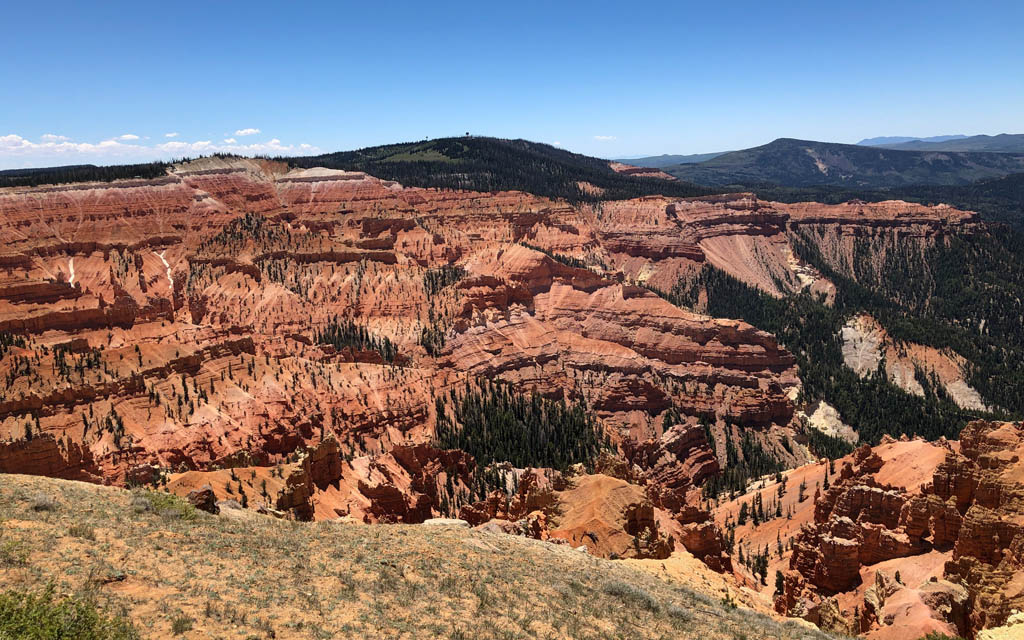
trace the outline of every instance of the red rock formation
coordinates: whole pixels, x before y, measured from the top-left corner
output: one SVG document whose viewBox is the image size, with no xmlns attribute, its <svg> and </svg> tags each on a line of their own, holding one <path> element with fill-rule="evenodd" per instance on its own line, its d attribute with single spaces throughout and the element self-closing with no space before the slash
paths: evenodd
<svg viewBox="0 0 1024 640">
<path fill-rule="evenodd" d="M 943 234 L 968 231 L 978 221 L 975 214 L 946 207 L 932 207 L 895 201 L 872 203 L 853 202 L 837 205 L 810 203 L 783 204 L 758 200 L 749 193 L 690 198 L 678 201 L 654 197 L 602 205 L 600 235 L 614 265 L 631 278 L 644 281 L 666 291 L 671 289 L 679 278 L 692 274 L 696 265 L 707 262 L 752 285 L 777 295 L 807 287 L 828 294 L 833 286 L 795 256 L 792 239 L 811 231 L 822 253 L 838 271 L 844 271 L 852 258 L 853 238 L 868 236 L 878 239 L 879 260 L 887 249 L 908 241 L 927 242 Z"/>
<path fill-rule="evenodd" d="M 696 522 L 685 523 L 682 528 L 681 539 L 682 547 L 709 566 L 712 570 L 720 572 L 731 572 L 733 568 L 732 561 L 727 551 L 721 529 L 711 520 Z"/>
<path fill-rule="evenodd" d="M 1024 424 L 976 421 L 969 424 L 961 434 L 960 453 L 950 452 L 945 463 L 937 470 L 933 484 L 934 495 L 964 516 L 958 528 L 947 523 L 951 509 L 929 511 L 935 529 L 947 536 L 955 530 L 956 534 L 951 560 L 946 565 L 946 578 L 964 585 L 969 593 L 969 626 L 971 631 L 1004 625 L 1014 610 L 1024 610 L 1024 502 Z"/>
<path fill-rule="evenodd" d="M 558 511 L 558 503 L 554 488 L 565 489 L 567 482 L 558 471 L 550 470 L 538 470 L 526 469 L 519 472 L 512 470 L 517 480 L 517 489 L 511 496 L 500 489 L 492 491 L 484 500 L 461 507 L 458 513 L 459 518 L 467 521 L 472 525 L 476 526 L 491 520 L 519 521 L 534 512 L 544 513 L 546 517 L 553 517 Z"/>
<path fill-rule="evenodd" d="M 920 537 L 909 535 L 903 526 L 909 507 L 909 496 L 904 488 L 880 486 L 873 475 L 883 467 L 882 459 L 865 444 L 856 451 L 851 462 L 843 466 L 837 480 L 814 504 L 814 523 L 805 527 L 795 541 L 790 566 L 826 594 L 848 591 L 860 583 L 860 567 L 891 559 L 922 553 L 929 548 Z"/>
<path fill-rule="evenodd" d="M 91 457 L 91 452 L 77 443 L 67 439 L 61 440 L 55 439 L 52 435 L 46 434 L 10 442 L 0 442 L 0 473 L 19 473 L 93 482 L 98 480 L 95 464 Z"/>
<path fill-rule="evenodd" d="M 894 480 L 892 473 L 873 450 L 863 446 L 843 468 L 832 486 L 815 502 L 813 523 L 805 525 L 795 540 L 783 594 L 776 595 L 779 611 L 800 611 L 798 600 L 855 590 L 867 569 L 893 559 L 917 556 L 933 549 L 947 558 L 942 581 L 934 577 L 920 584 L 895 584 L 876 570 L 874 586 L 866 590 L 860 629 L 875 638 L 897 638 L 909 633 L 938 632 L 970 636 L 982 629 L 1004 625 L 1013 611 L 1024 605 L 1024 525 L 1019 518 L 1024 506 L 1024 424 L 974 421 L 963 430 L 958 447 L 946 445 L 944 460 L 934 466 L 930 482 L 917 487 L 885 485 L 880 479 Z M 897 447 L 912 443 L 893 442 L 882 447 Z"/>
<path fill-rule="evenodd" d="M 575 206 L 518 192 L 481 193 L 410 188 L 359 173 L 321 169 L 293 170 L 271 161 L 211 158 L 175 166 L 161 179 L 0 190 L 0 329 L 28 336 L 27 345 L 0 352 L 0 469 L 116 483 L 173 478 L 174 487 L 195 489 L 208 481 L 217 496 L 294 517 L 416 522 L 454 509 L 470 487 L 474 462 L 462 453 L 434 449 L 434 398 L 473 376 L 493 376 L 546 395 L 585 398 L 606 433 L 630 458 L 622 480 L 588 480 L 594 495 L 556 490 L 571 513 L 599 515 L 593 531 L 581 519 L 556 520 L 533 491 L 485 500 L 484 515 L 525 520 L 538 536 L 546 529 L 576 542 L 593 532 L 599 554 L 663 555 L 668 535 L 721 569 L 729 568 L 721 535 L 693 491 L 719 464 L 694 419 L 703 415 L 722 438 L 726 421 L 753 430 L 768 444 L 786 437 L 793 414 L 794 360 L 773 337 L 739 321 L 713 318 L 675 307 L 634 281 L 665 289 L 706 261 L 762 287 L 799 286 L 806 270 L 792 255 L 788 237 L 812 226 L 829 238 L 827 255 L 840 255 L 854 232 L 924 240 L 973 222 L 969 213 L 897 203 L 802 206 L 761 202 L 747 193 L 676 201 L 657 197 Z M 871 514 L 894 505 L 868 491 L 837 507 L 859 528 L 834 532 L 858 537 L 858 560 L 886 557 L 903 549 L 887 518 Z M 908 544 L 955 544 L 964 526 L 938 497 L 906 508 Z M 390 364 L 377 351 L 316 345 L 316 334 L 333 318 L 349 319 L 395 344 L 399 354 Z M 435 291 L 425 285 L 426 272 L 452 266 L 462 269 L 460 281 Z M 680 426 L 663 422 L 670 409 L 684 417 Z M 973 515 L 967 531 L 985 532 Z M 24 439 L 26 421 L 35 429 L 32 441 Z"/>
<path fill-rule="evenodd" d="M 721 415 L 745 424 L 787 423 L 794 411 L 781 382 L 793 373 L 793 359 L 768 335 L 738 321 L 713 320 L 676 308 L 650 292 L 605 279 L 587 270 L 565 266 L 541 254 L 518 245 L 481 252 L 465 265 L 472 272 L 490 274 L 491 280 L 476 279 L 464 286 L 470 297 L 444 354 L 443 364 L 478 375 L 498 376 L 549 394 L 568 388 L 591 399 L 591 405 L 611 424 L 646 439 L 656 434 L 636 423 L 637 412 L 660 412 L 673 404 L 689 415 Z M 492 301 L 509 302 L 508 306 L 495 306 Z"/>
<path fill-rule="evenodd" d="M 243 506 L 298 520 L 321 520 L 349 516 L 367 522 L 393 522 L 416 523 L 441 515 L 441 497 L 450 479 L 455 490 L 466 491 L 475 466 L 471 457 L 458 450 L 440 450 L 424 445 L 397 445 L 384 456 L 356 458 L 347 463 L 343 460 L 338 443 L 332 436 L 312 448 L 302 452 L 295 462 L 274 466 L 242 466 L 216 471 L 193 471 L 172 475 L 167 488 L 183 497 L 200 488 L 209 486 L 218 500 L 239 499 L 245 494 Z"/>
<path fill-rule="evenodd" d="M 624 442 L 625 457 L 631 463 L 645 470 L 644 475 L 646 482 L 656 488 L 653 492 L 657 494 L 656 504 L 671 511 L 680 511 L 686 503 L 686 494 L 705 480 L 719 472 L 719 464 L 701 426 L 694 422 L 672 426 L 658 439 L 650 439 L 643 442 L 630 441 Z"/>
<path fill-rule="evenodd" d="M 657 178 L 670 181 L 677 181 L 676 177 L 658 169 L 653 168 L 641 167 L 613 161 L 608 164 L 613 171 L 627 175 L 641 177 L 648 177 Z"/>
<path fill-rule="evenodd" d="M 456 490 L 464 491 L 471 481 L 475 463 L 472 457 L 459 450 L 441 450 L 425 445 L 396 445 L 383 456 L 356 458 L 344 466 L 338 490 L 323 495 L 323 506 L 330 507 L 336 515 L 350 515 L 366 522 L 395 522 L 418 523 L 441 514 L 441 496 L 450 479 Z"/>
<path fill-rule="evenodd" d="M 551 538 L 564 540 L 574 547 L 585 546 L 590 553 L 598 556 L 617 558 L 665 558 L 671 553 L 673 541 L 660 530 L 653 507 L 641 487 L 604 475 L 585 475 L 572 478 L 572 485 L 564 491 L 556 492 L 557 514 L 548 523 Z"/>
<path fill-rule="evenodd" d="M 215 515 L 219 513 L 219 508 L 216 503 L 216 497 L 215 493 L 210 485 L 205 485 L 197 489 L 189 492 L 186 497 L 189 503 L 197 509 L 211 513 Z"/>
</svg>

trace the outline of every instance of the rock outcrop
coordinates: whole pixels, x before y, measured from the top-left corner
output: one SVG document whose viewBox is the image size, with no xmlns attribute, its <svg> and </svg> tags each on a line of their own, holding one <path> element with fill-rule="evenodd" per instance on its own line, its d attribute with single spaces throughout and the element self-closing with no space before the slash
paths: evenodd
<svg viewBox="0 0 1024 640">
<path fill-rule="evenodd" d="M 865 445 L 855 451 L 850 463 L 844 464 L 831 487 L 814 502 L 814 524 L 806 525 L 794 542 L 790 566 L 823 592 L 829 594 L 851 590 L 860 582 L 860 567 L 898 558 L 923 553 L 933 547 L 912 522 L 911 498 L 906 488 L 880 484 L 875 476 L 885 463 L 869 446 Z"/>
<path fill-rule="evenodd" d="M 941 385 L 951 399 L 963 408 L 981 411 L 989 410 L 977 390 L 971 387 L 965 379 L 965 359 L 948 349 L 944 350 L 909 342 L 898 342 L 892 339 L 881 325 L 873 317 L 863 314 L 850 319 L 841 331 L 844 362 L 861 377 L 866 377 L 875 373 L 880 365 L 884 367 L 889 379 L 896 385 L 908 392 L 923 397 L 926 392 L 917 378 L 917 371 L 921 371 Z"/>
<path fill-rule="evenodd" d="M 961 434 L 959 453 L 951 452 L 946 461 L 936 472 L 931 493 L 943 502 L 929 501 L 929 530 L 943 537 L 943 542 L 953 541 L 952 557 L 945 567 L 946 578 L 964 586 L 969 594 L 969 627 L 971 631 L 1006 625 L 1014 611 L 1024 611 L 1024 504 L 1024 423 L 974 421 Z"/>
<path fill-rule="evenodd" d="M 186 498 L 191 505 L 197 509 L 214 514 L 219 514 L 216 495 L 211 485 L 205 485 L 202 487 L 191 491 L 187 494 Z"/>
<path fill-rule="evenodd" d="M 564 540 L 574 547 L 585 546 L 589 553 L 602 557 L 623 558 L 666 558 L 673 550 L 673 539 L 660 530 L 654 507 L 647 498 L 642 487 L 603 475 L 584 475 L 572 478 L 572 485 L 563 491 L 556 492 L 557 515 L 548 523 L 551 538 Z"/>
<path fill-rule="evenodd" d="M 624 163 L 612 161 L 608 165 L 613 171 L 627 175 L 642 177 L 649 177 L 672 181 L 678 180 L 677 178 L 659 169 L 645 167 L 641 167 Z"/>
<path fill-rule="evenodd" d="M 832 486 L 815 501 L 813 522 L 805 525 L 795 539 L 782 593 L 776 594 L 776 610 L 799 616 L 808 608 L 799 604 L 835 594 L 856 593 L 864 574 L 874 570 L 874 584 L 865 590 L 859 629 L 875 638 L 900 638 L 902 633 L 935 631 L 971 637 L 983 629 L 1005 625 L 1014 611 L 1024 607 L 1024 524 L 1020 519 L 1024 502 L 1024 424 L 974 421 L 963 430 L 958 446 L 946 444 L 945 459 L 934 465 L 929 482 L 915 487 L 887 485 L 883 460 L 868 446 L 858 449 L 848 464 L 844 464 Z M 943 571 L 918 584 L 907 584 L 875 567 L 926 554 L 946 558 Z"/>
<path fill-rule="evenodd" d="M 624 444 L 624 454 L 627 461 L 641 469 L 643 478 L 650 487 L 649 492 L 656 505 L 674 512 L 682 512 L 688 501 L 688 493 L 719 472 L 719 463 L 706 436 L 705 429 L 695 422 L 675 425 L 664 432 L 660 438 L 652 438 L 642 442 L 628 441 Z"/>
</svg>

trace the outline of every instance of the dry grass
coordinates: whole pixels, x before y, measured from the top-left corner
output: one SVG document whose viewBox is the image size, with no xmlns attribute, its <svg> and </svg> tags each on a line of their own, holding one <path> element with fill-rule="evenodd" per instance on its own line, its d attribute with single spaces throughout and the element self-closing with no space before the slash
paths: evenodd
<svg viewBox="0 0 1024 640">
<path fill-rule="evenodd" d="M 246 512 L 242 517 L 214 516 L 196 511 L 167 495 L 40 478 L 0 475 L 0 544 L 11 544 L 13 562 L 0 561 L 0 582 L 5 590 L 39 590 L 52 583 L 59 595 L 90 591 L 99 601 L 126 610 L 144 637 L 225 638 L 599 638 L 819 638 L 819 632 L 726 606 L 619 562 L 596 559 L 565 547 L 519 538 L 445 527 L 308 524 L 276 520 Z M 52 509 L 34 509 L 40 491 L 52 499 Z"/>
</svg>

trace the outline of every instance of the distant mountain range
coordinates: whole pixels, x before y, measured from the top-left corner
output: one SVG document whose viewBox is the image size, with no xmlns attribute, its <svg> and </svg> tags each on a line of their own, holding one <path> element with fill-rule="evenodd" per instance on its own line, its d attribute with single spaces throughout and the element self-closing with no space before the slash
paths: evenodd
<svg viewBox="0 0 1024 640">
<path fill-rule="evenodd" d="M 665 154 L 654 156 L 616 159 L 615 161 L 642 167 L 657 168 L 662 168 L 679 164 L 690 164 L 703 162 L 724 154 L 729 152 L 728 151 L 697 154 L 681 155 Z"/>
<path fill-rule="evenodd" d="M 944 135 L 921 138 L 904 136 L 884 136 L 864 139 L 858 142 L 857 145 L 870 146 L 877 146 L 894 145 L 909 142 L 944 142 L 952 140 L 967 138 L 968 136 L 961 134 L 955 135 Z"/>
<path fill-rule="evenodd" d="M 654 194 L 680 198 L 737 190 L 752 190 L 770 199 L 839 202 L 851 199 L 873 200 L 899 198 L 927 202 L 946 202 L 980 211 L 986 218 L 1024 225 L 1020 204 L 1024 185 L 1024 154 L 1011 151 L 1024 135 L 1006 135 L 961 137 L 940 142 L 916 142 L 874 146 L 831 143 L 784 138 L 750 149 L 710 154 L 668 155 L 627 159 L 629 164 L 659 168 L 680 180 L 675 182 L 614 172 L 607 160 L 576 154 L 547 144 L 482 137 L 460 137 L 396 144 L 313 156 L 282 158 L 295 168 L 322 167 L 362 171 L 409 186 L 485 191 L 518 190 L 569 201 L 622 199 Z M 164 176 L 170 165 L 163 163 L 101 167 L 86 165 L 0 171 L 0 187 L 20 187 L 60 183 Z M 947 151 L 930 145 L 983 145 L 1008 151 Z M 914 144 L 927 145 L 921 150 L 903 148 Z"/>
<path fill-rule="evenodd" d="M 994 136 L 980 135 L 968 137 L 957 137 L 944 140 L 935 140 L 927 139 L 875 145 L 880 147 L 901 150 L 956 152 L 986 152 L 1009 153 L 1024 153 L 1024 134 L 1000 134 Z"/>
<path fill-rule="evenodd" d="M 726 153 L 700 163 L 676 164 L 662 169 L 684 181 L 711 186 L 772 184 L 789 187 L 828 185 L 852 188 L 884 188 L 911 185 L 962 185 L 1024 171 L 1024 153 L 960 152 L 943 152 L 938 156 L 933 151 L 897 150 L 880 147 L 831 143 L 782 138 L 762 146 Z"/>
</svg>

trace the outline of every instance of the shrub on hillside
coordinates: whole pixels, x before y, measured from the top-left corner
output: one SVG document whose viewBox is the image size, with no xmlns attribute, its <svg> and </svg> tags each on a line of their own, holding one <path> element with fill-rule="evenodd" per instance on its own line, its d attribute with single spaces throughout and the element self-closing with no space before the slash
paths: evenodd
<svg viewBox="0 0 1024 640">
<path fill-rule="evenodd" d="M 13 590 L 0 593 L 0 638 L 16 638 L 24 640 L 53 640 L 72 637 L 77 640 L 136 640 L 139 636 L 131 621 L 121 615 L 111 613 L 99 607 L 94 600 L 88 597 L 57 598 L 52 586 L 40 592 L 28 592 Z"/>
</svg>

